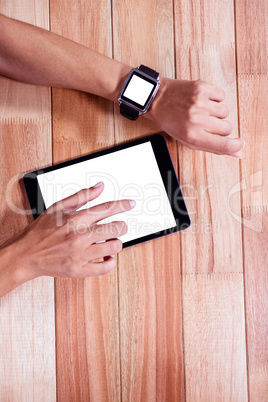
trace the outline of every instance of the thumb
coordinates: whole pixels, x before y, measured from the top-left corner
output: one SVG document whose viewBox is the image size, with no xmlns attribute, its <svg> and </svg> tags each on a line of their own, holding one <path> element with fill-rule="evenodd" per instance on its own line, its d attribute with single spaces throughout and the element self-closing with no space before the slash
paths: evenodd
<svg viewBox="0 0 268 402">
<path fill-rule="evenodd" d="M 61 210 L 66 212 L 70 211 L 75 211 L 81 207 L 89 201 L 90 201 L 96 198 L 102 193 L 104 186 L 103 182 L 99 182 L 94 186 L 87 188 L 83 189 L 72 195 L 63 199 L 63 200 L 57 202 L 50 207 L 54 210 Z"/>
<path fill-rule="evenodd" d="M 233 156 L 238 158 L 242 158 L 243 157 L 242 152 L 243 149 L 245 145 L 245 141 L 243 139 L 242 142 L 243 140 L 242 147 L 239 148 L 241 149 L 235 150 L 235 151 L 228 154 L 228 155 Z"/>
</svg>

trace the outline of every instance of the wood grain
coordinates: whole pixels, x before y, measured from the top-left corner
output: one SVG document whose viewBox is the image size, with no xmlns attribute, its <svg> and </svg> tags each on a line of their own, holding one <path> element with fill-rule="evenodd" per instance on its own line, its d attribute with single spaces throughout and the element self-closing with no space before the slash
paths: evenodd
<svg viewBox="0 0 268 402">
<path fill-rule="evenodd" d="M 54 278 L 39 278 L 17 288 L 0 300 L 0 401 L 31 401 L 36 400 L 43 401 L 47 400 L 55 401 L 56 395 L 54 292 Z M 51 162 L 51 133 L 50 92 L 49 88 L 40 88 L 15 82 L 0 76 L 0 135 L 1 173 L 0 177 L 1 189 L 1 206 L 0 211 L 1 227 L 0 242 L 2 243 L 16 234 L 32 221 L 29 209 L 26 195 L 21 180 L 21 173 L 35 169 Z M 0 5 L 0 12 L 11 17 L 35 24 L 48 29 L 49 14 L 47 1 L 25 1 L 23 8 L 20 1 L 13 0 L 8 2 L 1 0 Z"/>
<path fill-rule="evenodd" d="M 266 401 L 268 396 L 268 321 L 267 317 L 268 309 L 267 291 L 268 279 L 267 260 L 268 262 L 268 212 L 266 210 L 258 213 L 244 212 L 243 218 L 251 222 L 261 221 L 261 231 L 253 229 L 244 225 L 244 244 L 245 266 L 245 289 L 246 311 L 247 340 L 248 354 L 249 395 L 251 401 Z"/>
<path fill-rule="evenodd" d="M 240 220 L 235 220 L 233 216 L 241 216 L 239 162 L 233 158 L 193 151 L 179 145 L 180 179 L 186 197 L 192 197 L 187 204 L 191 212 L 192 226 L 181 237 L 183 284 L 183 323 L 185 346 L 186 401 L 205 401 L 226 400 L 247 401 L 247 390 L 243 282 L 242 245 Z M 214 2 L 184 1 L 175 1 L 176 29 L 176 45 L 177 77 L 181 79 L 202 80 L 216 85 L 224 89 L 226 96 L 225 102 L 230 110 L 228 120 L 232 122 L 234 127 L 231 136 L 238 137 L 236 78 L 233 2 L 227 0 Z M 238 184 L 238 188 L 235 193 L 232 188 Z"/>
<path fill-rule="evenodd" d="M 28 119 L 38 119 L 41 117 L 46 117 L 50 119 L 51 115 L 50 110 L 51 103 L 50 96 L 50 89 L 46 87 L 39 87 L 25 84 L 10 80 L 0 76 L 0 119 L 8 122 L 8 119 L 19 119 L 22 124 L 28 121 Z M 25 0 L 23 7 L 20 0 L 0 0 L 0 13 L 12 18 L 36 25 L 49 30 L 49 0 Z"/>
<path fill-rule="evenodd" d="M 179 160 L 181 161 L 180 178 L 181 185 L 185 190 L 185 196 L 190 198 L 187 204 L 191 212 L 192 228 L 183 234 L 183 249 L 187 244 L 190 249 L 185 257 L 184 272 L 242 272 L 242 252 L 241 229 L 240 223 L 233 219 L 233 213 L 240 216 L 241 212 L 240 194 L 239 190 L 233 194 L 232 189 L 240 181 L 239 172 L 239 160 L 228 156 L 221 156 L 200 151 L 194 151 L 179 145 Z M 177 1 L 175 5 L 176 19 L 176 46 L 177 78 L 194 80 L 200 79 L 220 87 L 225 91 L 226 95 L 225 103 L 228 107 L 230 112 L 228 119 L 233 125 L 232 137 L 238 137 L 236 78 L 234 36 L 234 20 L 231 0 L 222 2 L 204 2 L 201 7 L 200 2 Z M 222 231 L 225 226 L 229 231 Z"/>
<path fill-rule="evenodd" d="M 134 247 L 122 251 L 119 256 L 119 290 L 122 397 L 122 401 L 165 401 L 184 400 L 184 383 L 181 306 L 181 285 L 179 233 Z M 174 77 L 174 69 L 173 4 L 170 0 L 135 2 L 135 8 L 132 2 L 128 1 L 113 1 L 114 55 L 116 59 L 134 66 L 145 64 L 159 71 L 162 75 Z M 140 118 L 135 125 L 120 116 L 116 105 L 115 126 L 116 142 L 119 143 L 159 131 L 158 127 L 144 118 Z M 176 149 L 176 143 L 167 136 L 168 144 L 175 167 L 177 166 Z"/>
<path fill-rule="evenodd" d="M 1 353 L 0 366 L 0 401 L 38 400 L 45 401 L 48 397 L 52 402 L 56 396 L 55 357 L 54 283 L 53 278 L 40 278 L 26 283 L 0 299 L 0 349 Z M 51 154 L 50 119 L 41 119 L 40 120 L 19 122 L 13 121 L 9 123 L 0 125 L 1 183 L 1 227 L 0 244 L 12 237 L 21 231 L 32 219 L 26 195 L 20 180 L 23 172 L 35 169 L 51 160 Z"/>
<path fill-rule="evenodd" d="M 109 400 L 116 401 L 120 400 L 119 324 L 118 307 L 117 271 L 115 270 L 105 276 L 83 280 L 59 279 L 55 280 L 56 300 L 57 389 L 57 397 L 59 401 L 102 401 Z M 77 91 L 63 90 L 53 90 L 53 162 L 62 161 L 114 145 L 113 110 L 112 103 L 88 94 Z M 104 0 L 97 2 L 84 0 L 79 2 L 51 0 L 50 4 L 51 8 L 51 29 L 55 32 L 107 55 L 112 57 L 111 24 L 111 10 L 110 3 Z"/>
<path fill-rule="evenodd" d="M 201 79 L 223 88 L 234 129 L 231 135 L 235 137 L 239 135 L 246 140 L 243 160 L 192 151 L 165 135 L 193 223 L 188 230 L 123 250 L 118 257 L 118 269 L 104 276 L 83 280 L 55 279 L 55 317 L 53 278 L 39 278 L 21 286 L 0 299 L 0 401 L 143 401 L 266 401 L 268 397 L 267 244 L 268 217 L 267 156 L 267 2 L 230 1 L 138 0 L 134 3 L 129 0 L 82 0 L 78 2 L 54 0 L 0 0 L 0 13 L 49 29 L 49 14 L 53 31 L 130 65 L 146 64 L 168 77 L 183 79 Z M 23 84 L 0 77 L 0 193 L 1 244 L 32 221 L 27 200 L 20 180 L 21 173 L 52 163 L 52 144 L 54 163 L 82 155 L 159 131 L 159 127 L 144 117 L 134 123 L 120 117 L 118 106 L 95 96 L 77 91 L 53 89 L 52 116 L 50 89 Z M 53 128 L 53 145 L 51 137 L 51 117 Z"/>
<path fill-rule="evenodd" d="M 267 110 L 268 106 L 267 97 L 268 86 L 267 43 L 268 26 L 266 17 L 268 12 L 267 2 L 259 0 L 258 5 L 248 2 L 236 2 L 237 61 L 239 106 L 240 134 L 246 140 L 245 155 L 241 165 L 242 169 L 241 181 L 243 190 L 242 194 L 243 210 L 242 218 L 244 241 L 245 300 L 246 304 L 246 318 L 249 386 L 249 393 L 250 401 L 267 401 L 268 395 L 268 322 L 267 318 L 268 308 L 267 288 L 268 282 L 267 270 L 268 266 L 267 240 L 268 224 L 268 203 L 267 170 L 268 166 L 267 155 L 268 148 L 267 131 Z"/>
<path fill-rule="evenodd" d="M 197 273 L 183 275 L 183 302 L 185 357 L 186 391 L 186 401 L 247 401 L 245 338 L 243 280 L 243 273 L 227 274 L 214 273 L 210 274 Z"/>
</svg>

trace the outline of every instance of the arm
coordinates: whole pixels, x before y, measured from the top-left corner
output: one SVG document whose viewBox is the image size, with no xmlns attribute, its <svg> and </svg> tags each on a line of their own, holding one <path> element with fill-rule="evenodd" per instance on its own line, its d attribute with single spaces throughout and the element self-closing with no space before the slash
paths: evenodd
<svg viewBox="0 0 268 402">
<path fill-rule="evenodd" d="M 116 102 L 118 94 L 128 73 L 132 67 L 114 60 L 77 43 L 40 28 L 0 15 L 0 74 L 21 81 L 33 84 L 81 90 L 109 99 Z M 242 156 L 241 150 L 244 144 L 243 139 L 226 138 L 232 131 L 232 124 L 225 120 L 229 113 L 227 107 L 221 103 L 225 98 L 223 90 L 214 85 L 201 81 L 172 80 L 164 77 L 160 77 L 161 85 L 156 97 L 145 117 L 154 120 L 165 131 L 188 147 L 216 153 L 232 155 L 238 157 Z"/>
<path fill-rule="evenodd" d="M 45 30 L 29 24 L 16 20 L 8 18 L 0 14 L 0 74 L 23 82 L 38 85 L 74 89 L 91 93 L 115 101 L 126 76 L 132 67 L 116 61 L 77 43 Z"/>
</svg>

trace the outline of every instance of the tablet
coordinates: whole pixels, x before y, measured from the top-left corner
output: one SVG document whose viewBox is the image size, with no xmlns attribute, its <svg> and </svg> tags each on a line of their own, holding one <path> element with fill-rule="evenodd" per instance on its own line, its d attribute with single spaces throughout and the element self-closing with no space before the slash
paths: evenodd
<svg viewBox="0 0 268 402">
<path fill-rule="evenodd" d="M 123 244 L 123 248 L 188 228 L 190 224 L 190 219 L 174 169 L 165 139 L 160 133 L 151 136 L 126 143 L 104 150 L 31 172 L 23 175 L 23 181 L 34 218 L 36 218 L 53 204 L 83 189 L 94 185 L 101 180 L 104 184 L 104 190 L 98 198 L 84 205 L 81 209 L 90 207 L 107 201 L 125 199 L 132 199 L 136 201 L 136 205 L 132 210 L 112 216 L 99 222 L 100 223 L 122 220 L 128 224 L 128 232 L 120 238 Z"/>
</svg>

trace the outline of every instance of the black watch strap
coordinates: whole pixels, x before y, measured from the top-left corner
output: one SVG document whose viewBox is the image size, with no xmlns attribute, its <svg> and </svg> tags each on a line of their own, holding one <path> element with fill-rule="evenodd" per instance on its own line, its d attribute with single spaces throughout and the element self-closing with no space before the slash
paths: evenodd
<svg viewBox="0 0 268 402">
<path fill-rule="evenodd" d="M 122 103 L 120 105 L 120 113 L 125 117 L 131 120 L 137 120 L 137 119 L 139 116 L 139 112 L 132 108 Z"/>
<path fill-rule="evenodd" d="M 159 73 L 152 69 L 146 66 L 142 65 L 140 65 L 139 68 L 139 70 L 152 77 L 155 79 L 157 79 L 159 75 Z"/>
</svg>

